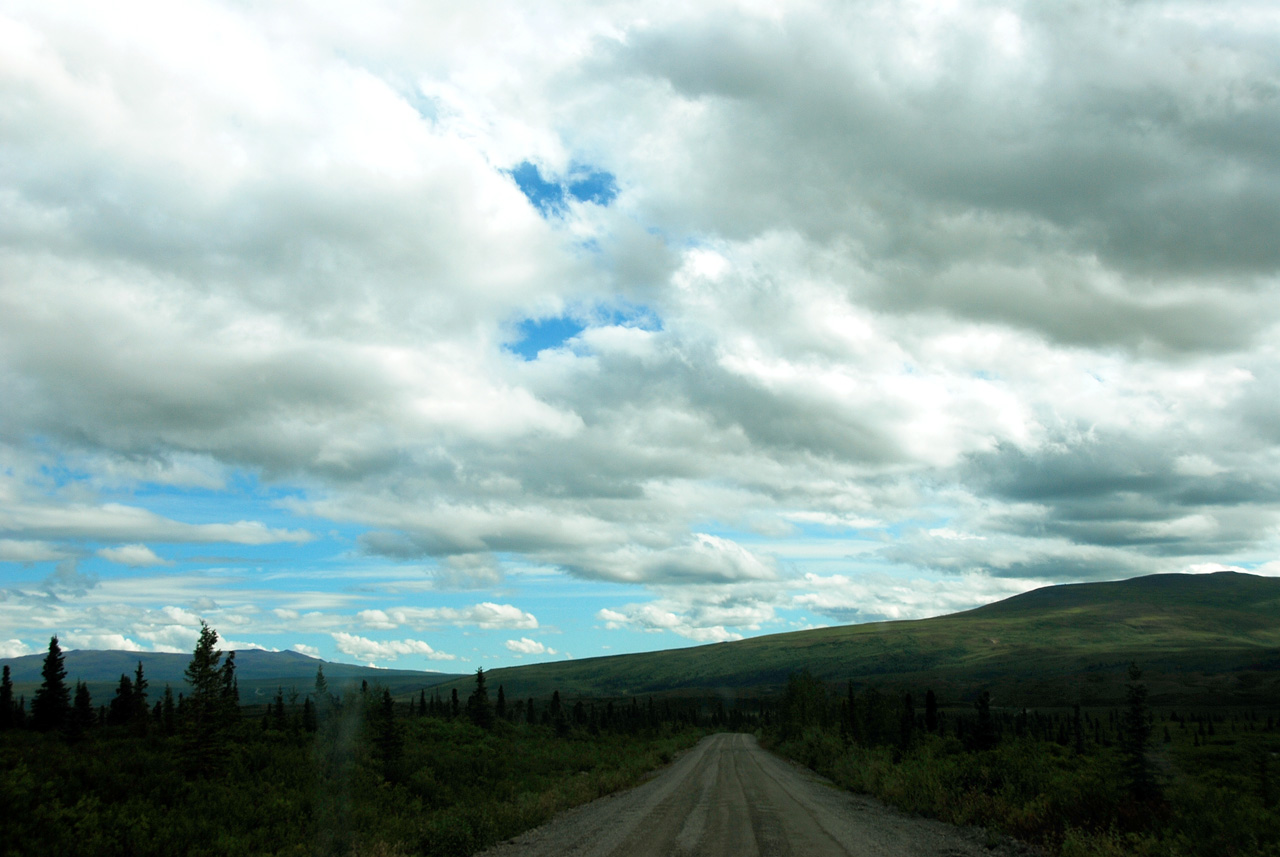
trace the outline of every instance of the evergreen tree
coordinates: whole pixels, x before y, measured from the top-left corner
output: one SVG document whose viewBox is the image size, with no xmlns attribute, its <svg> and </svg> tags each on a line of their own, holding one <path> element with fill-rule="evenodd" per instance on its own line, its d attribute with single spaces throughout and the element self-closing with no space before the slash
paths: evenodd
<svg viewBox="0 0 1280 857">
<path fill-rule="evenodd" d="M 144 677 L 142 660 L 138 660 L 133 682 L 133 695 L 132 718 L 135 728 L 140 732 L 145 732 L 148 717 L 147 692 L 148 682 Z"/>
<path fill-rule="evenodd" d="M 904 750 L 910 747 L 913 737 L 915 726 L 915 712 L 913 696 L 906 692 L 903 702 L 903 709 L 901 713 L 900 726 L 899 746 Z"/>
<path fill-rule="evenodd" d="M 11 679 L 10 666 L 5 663 L 0 681 L 0 730 L 7 729 L 15 725 L 15 705 L 13 695 L 13 687 Z"/>
<path fill-rule="evenodd" d="M 425 695 L 425 689 L 421 689 L 420 692 L 418 706 L 418 712 L 419 716 L 425 716 L 428 712 L 426 696 Z"/>
<path fill-rule="evenodd" d="M 1120 739 L 1128 788 L 1133 796 L 1140 799 L 1148 799 L 1156 796 L 1156 788 L 1146 756 L 1152 730 L 1147 703 L 1147 690 L 1145 684 L 1140 683 L 1142 672 L 1135 664 L 1131 664 L 1128 674 L 1129 681 L 1126 686 L 1127 708 L 1120 725 Z"/>
<path fill-rule="evenodd" d="M 931 734 L 938 732 L 938 718 L 937 701 L 935 693 L 930 689 L 926 691 L 925 704 L 925 730 Z"/>
<path fill-rule="evenodd" d="M 280 686 L 271 708 L 271 713 L 272 727 L 277 730 L 282 731 L 286 728 L 286 715 L 283 690 Z"/>
<path fill-rule="evenodd" d="M 526 704 L 526 723 L 531 726 L 536 724 L 535 707 L 533 697 L 529 697 Z"/>
<path fill-rule="evenodd" d="M 227 753 L 227 731 L 238 713 L 235 704 L 234 652 L 230 653 L 225 662 L 220 663 L 224 654 L 217 648 L 218 635 L 202 621 L 200 635 L 191 661 L 183 674 L 191 689 L 191 695 L 183 700 L 183 726 L 185 759 L 190 773 L 201 775 L 216 773 L 221 767 Z"/>
<path fill-rule="evenodd" d="M 977 722 L 972 738 L 972 749 L 983 750 L 993 749 L 998 742 L 995 724 L 990 711 L 990 692 L 983 689 L 975 705 L 977 712 Z"/>
<path fill-rule="evenodd" d="M 121 674 L 116 694 L 111 701 L 108 713 L 108 725 L 123 725 L 129 723 L 133 716 L 134 710 L 134 692 L 132 680 L 125 674 Z"/>
<path fill-rule="evenodd" d="M 467 713 L 473 724 L 484 729 L 492 729 L 494 722 L 494 714 L 488 699 L 483 668 L 477 668 L 476 675 L 476 688 L 467 700 Z"/>
<path fill-rule="evenodd" d="M 96 715 L 87 685 L 83 682 L 77 680 L 72 713 L 70 720 L 69 735 L 73 738 L 78 738 L 96 722 Z"/>
<path fill-rule="evenodd" d="M 71 711 L 70 694 L 65 682 L 66 674 L 63 655 L 59 645 L 57 636 L 52 636 L 42 670 L 42 682 L 33 699 L 31 709 L 33 725 L 38 730 L 49 731 L 65 727 Z"/>
<path fill-rule="evenodd" d="M 458 694 L 456 688 L 453 688 L 451 695 L 451 708 L 450 713 L 452 718 L 457 718 L 460 712 L 460 706 Z"/>
<path fill-rule="evenodd" d="M 314 686 L 313 694 L 317 708 L 317 716 L 328 714 L 334 706 L 334 699 L 329 693 L 327 681 L 323 671 L 323 664 L 317 666 L 317 671 Z"/>
<path fill-rule="evenodd" d="M 164 734 L 170 736 L 174 734 L 176 730 L 176 715 L 174 699 L 171 688 L 166 682 L 165 690 L 161 702 L 161 727 Z"/>
<path fill-rule="evenodd" d="M 505 720 L 507 716 L 507 710 L 505 696 L 504 687 L 500 684 L 495 707 L 495 714 L 497 718 Z"/>
<path fill-rule="evenodd" d="M 400 734 L 395 722 L 394 709 L 394 701 L 388 689 L 384 688 L 380 703 L 370 713 L 370 719 L 373 730 L 373 736 L 378 755 L 388 765 L 394 764 L 401 758 L 403 748 Z"/>
<path fill-rule="evenodd" d="M 316 708 L 309 697 L 304 700 L 304 704 L 302 716 L 302 726 L 305 731 L 312 734 L 318 730 L 318 722 L 316 712 Z"/>
</svg>

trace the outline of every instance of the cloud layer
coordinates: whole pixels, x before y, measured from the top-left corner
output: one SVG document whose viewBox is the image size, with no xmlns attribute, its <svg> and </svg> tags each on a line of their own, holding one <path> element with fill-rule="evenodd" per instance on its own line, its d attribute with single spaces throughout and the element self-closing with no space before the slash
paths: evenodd
<svg viewBox="0 0 1280 857">
<path fill-rule="evenodd" d="M 657 632 L 705 642 L 817 622 L 934 615 L 1044 583 L 1218 567 L 1273 570 L 1280 538 L 1280 432 L 1276 400 L 1280 311 L 1280 21 L 1270 3 L 1159 2 L 1091 9 L 1024 3 L 715 4 L 504 4 L 480 10 L 270 10 L 198 2 L 62 9 L 18 5 L 0 21 L 0 562 L 16 574 L 0 600 L 6 651 L 37 645 L 49 629 L 148 646 L 185 647 L 190 623 L 151 623 L 164 607 L 240 623 L 235 635 L 367 660 L 548 654 L 504 633 L 541 628 L 531 603 L 583 585 L 621 587 L 556 619 L 556 633 L 608 632 L 559 647 L 595 653 L 610 634 Z M 445 640 L 392 639 L 402 629 L 443 634 Z"/>
</svg>

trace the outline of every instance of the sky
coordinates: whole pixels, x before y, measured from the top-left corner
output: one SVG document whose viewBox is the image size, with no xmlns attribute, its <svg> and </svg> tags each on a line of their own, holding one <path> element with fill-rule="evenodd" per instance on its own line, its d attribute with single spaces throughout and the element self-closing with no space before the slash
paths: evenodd
<svg viewBox="0 0 1280 857">
<path fill-rule="evenodd" d="M 1050 584 L 1226 569 L 1280 576 L 1280 9 L 1274 2 L 626 2 L 0 2 L 0 657 L 43 651 L 54 633 L 66 647 L 190 652 L 204 620 L 233 648 L 291 649 L 337 661 L 447 672 L 710 643 L 817 626 L 944 615 Z"/>
</svg>

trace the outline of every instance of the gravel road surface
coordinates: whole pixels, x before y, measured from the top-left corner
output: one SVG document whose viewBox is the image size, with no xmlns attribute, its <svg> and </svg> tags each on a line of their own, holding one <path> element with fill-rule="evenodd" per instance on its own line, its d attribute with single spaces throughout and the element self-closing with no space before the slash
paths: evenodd
<svg viewBox="0 0 1280 857">
<path fill-rule="evenodd" d="M 905 815 L 874 800 L 840 790 L 825 779 L 763 751 L 752 735 L 720 734 L 706 738 L 665 770 L 639 787 L 601 799 L 567 812 L 543 826 L 484 852 L 482 857 L 721 857 L 857 855 L 861 857 L 985 857 L 1021 853 L 1012 843 L 987 849 L 981 832 Z"/>
</svg>

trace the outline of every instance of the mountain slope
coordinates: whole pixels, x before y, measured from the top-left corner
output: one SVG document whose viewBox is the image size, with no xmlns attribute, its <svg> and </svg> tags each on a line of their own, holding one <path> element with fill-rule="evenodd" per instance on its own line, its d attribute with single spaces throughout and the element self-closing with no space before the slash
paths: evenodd
<svg viewBox="0 0 1280 857">
<path fill-rule="evenodd" d="M 1109 701 L 1122 695 L 1123 674 L 1131 660 L 1143 667 L 1159 699 L 1254 699 L 1275 693 L 1280 672 L 1280 580 L 1223 571 L 1212 575 L 1158 575 L 1125 581 L 1047 587 L 966 612 L 924 620 L 875 623 L 802 631 L 683 649 L 494 670 L 488 674 L 490 686 L 505 685 L 509 696 L 544 695 L 556 688 L 569 695 L 632 695 L 670 691 L 731 693 L 770 692 L 780 688 L 790 673 L 805 667 L 828 681 L 874 682 L 965 695 L 978 686 L 990 687 L 1008 699 L 1022 698 L 1037 704 Z"/>
</svg>

